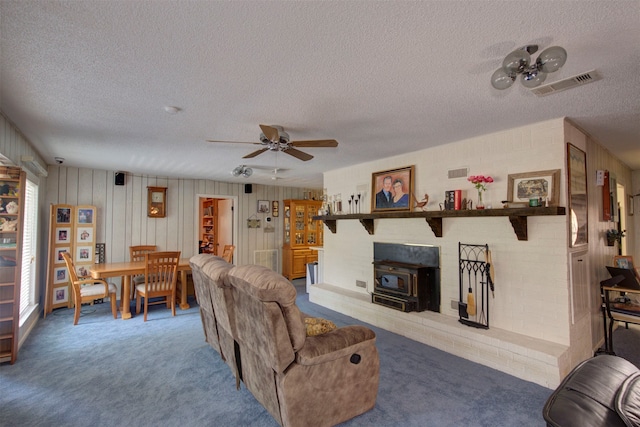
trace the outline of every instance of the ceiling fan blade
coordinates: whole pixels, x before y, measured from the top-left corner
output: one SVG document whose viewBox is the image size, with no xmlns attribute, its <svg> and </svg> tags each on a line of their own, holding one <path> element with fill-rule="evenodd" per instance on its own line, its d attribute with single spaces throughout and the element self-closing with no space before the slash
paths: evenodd
<svg viewBox="0 0 640 427">
<path fill-rule="evenodd" d="M 246 155 L 242 157 L 245 158 L 251 158 L 255 157 L 260 154 L 268 150 L 268 148 L 263 148 Z"/>
<path fill-rule="evenodd" d="M 261 145 L 261 143 L 257 142 L 253 142 L 237 141 L 233 141 L 215 140 L 206 140 L 207 142 L 218 143 L 231 143 L 244 144 L 248 144 Z"/>
<path fill-rule="evenodd" d="M 287 149 L 283 151 L 283 152 L 299 159 L 299 160 L 306 161 L 310 160 L 314 157 L 313 156 L 291 147 Z"/>
<path fill-rule="evenodd" d="M 279 141 L 279 134 L 278 129 L 275 128 L 271 126 L 261 124 L 259 125 L 265 137 L 271 141 L 275 142 Z"/>
<path fill-rule="evenodd" d="M 338 142 L 332 138 L 327 140 L 311 140 L 295 141 L 291 141 L 291 145 L 297 147 L 338 147 Z"/>
</svg>

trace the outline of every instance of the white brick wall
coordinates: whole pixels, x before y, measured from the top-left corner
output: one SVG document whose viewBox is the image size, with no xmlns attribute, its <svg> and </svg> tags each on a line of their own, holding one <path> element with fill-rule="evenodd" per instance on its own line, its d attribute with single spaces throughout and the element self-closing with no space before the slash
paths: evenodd
<svg viewBox="0 0 640 427">
<path fill-rule="evenodd" d="M 358 221 L 338 221 L 336 235 L 326 230 L 324 275 L 326 283 L 348 290 L 366 292 L 354 285 L 356 280 L 365 280 L 371 293 L 373 280 L 372 263 L 373 242 L 416 243 L 441 246 L 442 313 L 457 319 L 457 310 L 450 309 L 450 301 L 458 298 L 458 242 L 489 245 L 493 255 L 496 289 L 495 298 L 490 301 L 490 326 L 559 344 L 569 345 L 570 341 L 566 216 L 528 218 L 528 241 L 518 241 L 507 217 L 476 218 L 451 218 L 443 220 L 443 238 L 436 238 L 427 223 L 420 219 L 401 219 L 375 220 L 375 235 L 370 236 Z M 371 173 L 415 164 L 415 195 L 420 198 L 427 192 L 430 196 L 429 209 L 436 210 L 444 197 L 444 190 L 466 189 L 469 196 L 476 200 L 475 189 L 465 178 L 447 179 L 447 170 L 468 166 L 470 175 L 491 175 L 495 180 L 484 195 L 485 203 L 497 208 L 507 196 L 507 174 L 554 169 L 561 169 L 560 206 L 566 206 L 564 119 L 557 119 L 499 133 L 487 135 L 326 173 L 325 184 L 329 195 L 341 193 L 343 199 L 363 185 L 370 189 Z M 365 194 L 362 212 L 370 211 L 370 190 Z"/>
</svg>

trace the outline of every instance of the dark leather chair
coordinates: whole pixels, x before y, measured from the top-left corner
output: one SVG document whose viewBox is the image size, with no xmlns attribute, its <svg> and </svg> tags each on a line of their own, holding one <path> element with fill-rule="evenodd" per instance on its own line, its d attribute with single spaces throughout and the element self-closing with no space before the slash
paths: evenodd
<svg viewBox="0 0 640 427">
<path fill-rule="evenodd" d="M 555 427 L 640 427 L 640 372 L 637 367 L 625 359 L 611 355 L 600 355 L 584 361 L 572 370 L 548 399 L 543 410 L 543 416 L 548 426 Z"/>
</svg>

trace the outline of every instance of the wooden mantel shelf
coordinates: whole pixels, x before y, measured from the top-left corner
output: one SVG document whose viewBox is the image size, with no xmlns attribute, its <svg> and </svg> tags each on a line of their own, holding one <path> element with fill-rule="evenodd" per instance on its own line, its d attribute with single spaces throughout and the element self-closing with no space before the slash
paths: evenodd
<svg viewBox="0 0 640 427">
<path fill-rule="evenodd" d="M 436 237 L 442 237 L 442 218 L 448 218 L 471 217 L 487 217 L 508 216 L 518 240 L 524 241 L 528 240 L 527 229 L 527 217 L 533 216 L 565 215 L 565 207 L 536 207 L 534 208 L 515 208 L 495 209 L 473 210 L 451 210 L 441 211 L 393 212 L 315 216 L 312 218 L 315 220 L 322 220 L 327 227 L 335 234 L 337 230 L 337 220 L 359 220 L 370 235 L 374 235 L 374 219 L 380 219 L 403 218 L 424 218 L 433 231 Z"/>
</svg>

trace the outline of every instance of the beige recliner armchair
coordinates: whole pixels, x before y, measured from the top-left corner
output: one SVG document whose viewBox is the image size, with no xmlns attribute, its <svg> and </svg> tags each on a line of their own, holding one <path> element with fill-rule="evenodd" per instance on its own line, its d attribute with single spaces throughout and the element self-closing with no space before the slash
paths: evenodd
<svg viewBox="0 0 640 427">
<path fill-rule="evenodd" d="M 375 332 L 363 326 L 345 326 L 321 335 L 307 337 L 304 316 L 296 305 L 296 291 L 294 286 L 282 276 L 262 266 L 248 265 L 235 267 L 228 272 L 234 308 L 235 338 L 239 348 L 242 380 L 255 397 L 282 426 L 332 426 L 368 411 L 375 406 L 379 381 L 379 358 L 375 343 Z"/>
</svg>

